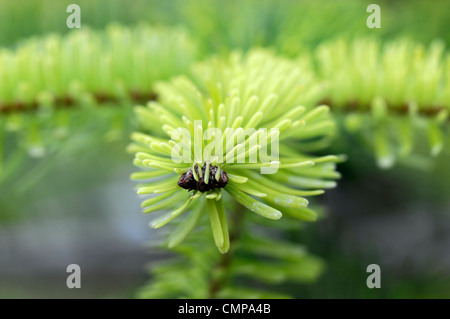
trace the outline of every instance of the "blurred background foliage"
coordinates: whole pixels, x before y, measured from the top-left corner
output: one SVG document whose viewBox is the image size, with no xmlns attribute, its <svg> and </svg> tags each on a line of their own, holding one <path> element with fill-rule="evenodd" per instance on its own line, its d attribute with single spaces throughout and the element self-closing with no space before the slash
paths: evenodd
<svg viewBox="0 0 450 319">
<path fill-rule="evenodd" d="M 18 126 L 18 133 L 4 140 L 2 158 L 10 159 L 2 165 L 0 192 L 0 297 L 133 297 L 148 277 L 144 264 L 148 260 L 152 266 L 167 255 L 154 247 L 148 251 L 143 246 L 145 242 L 158 242 L 161 235 L 147 229 L 148 217 L 140 215 L 139 205 L 128 177 L 133 170 L 130 157 L 125 152 L 134 123 L 131 107 L 134 102 L 127 100 L 120 103 L 107 103 L 98 108 L 60 110 L 55 114 L 40 113 L 39 118 L 30 113 L 0 118 L 1 134 Z M 448 147 L 431 160 L 426 156 L 414 156 L 389 170 L 380 170 L 373 160 L 370 148 L 361 147 L 365 142 L 362 136 L 346 131 L 345 137 L 334 142 L 331 149 L 349 155 L 349 160 L 338 167 L 343 176 L 337 189 L 326 193 L 322 201 L 326 218 L 314 224 L 306 224 L 288 232 L 290 241 L 304 245 L 324 262 L 322 274 L 316 281 L 305 284 L 284 284 L 278 289 L 299 298 L 393 298 L 450 297 L 450 151 Z M 144 1 L 100 0 L 58 1 L 42 0 L 0 1 L 0 46 L 7 50 L 19 48 L 33 38 L 73 32 L 66 27 L 67 6 L 74 2 L 81 6 L 82 27 L 101 31 L 114 22 L 131 28 L 143 22 L 152 25 L 184 28 L 196 44 L 195 60 L 214 54 L 225 54 L 234 49 L 246 50 L 260 46 L 268 47 L 281 54 L 294 58 L 301 54 L 307 54 L 325 42 L 338 38 L 350 39 L 367 35 L 384 43 L 406 37 L 426 46 L 439 39 L 443 44 L 448 55 L 450 9 L 448 1 L 376 1 L 382 8 L 382 29 L 366 28 L 366 6 L 374 1 L 231 0 L 227 1 L 195 0 Z M 30 145 L 38 145 L 32 138 L 45 139 L 45 133 L 34 134 L 33 126 L 46 127 L 46 116 L 57 117 L 67 131 L 45 148 L 46 157 L 30 156 Z M 65 269 L 69 263 L 79 263 L 83 270 L 83 288 L 77 291 L 68 290 L 65 285 Z M 365 284 L 367 264 L 378 263 L 382 269 L 382 289 L 368 289 Z M 418 149 L 426 153 L 426 138 L 421 133 L 415 140 Z M 44 150 L 32 148 L 32 155 L 38 155 Z M 23 152 L 14 152 L 15 145 L 22 145 Z M 21 144 L 14 139 L 27 140 Z"/>
<path fill-rule="evenodd" d="M 281 52 L 297 54 L 299 48 L 316 46 L 325 39 L 338 35 L 355 36 L 375 33 L 364 26 L 367 18 L 366 7 L 373 2 L 354 0 L 332 1 L 322 0 L 312 1 L 284 0 L 280 2 L 269 0 L 226 1 L 194 0 L 189 1 L 177 0 L 162 1 L 154 0 L 135 0 L 132 6 L 121 0 L 80 0 L 76 2 L 83 10 L 83 24 L 100 29 L 114 21 L 127 25 L 133 25 L 143 21 L 158 25 L 183 25 L 193 34 L 200 38 L 206 53 L 235 49 L 248 49 L 255 46 L 274 46 Z M 446 0 L 435 0 L 432 5 L 419 0 L 411 1 L 377 1 L 383 8 L 383 27 L 376 31 L 377 36 L 387 39 L 407 35 L 420 42 L 427 44 L 438 36 L 448 44 L 450 37 L 448 26 L 449 7 Z M 64 33 L 70 32 L 65 23 L 67 17 L 66 8 L 72 2 L 68 0 L 55 2 L 50 0 L 25 0 L 18 2 L 6 0 L 0 4 L 1 30 L 0 45 L 13 45 L 22 39 L 51 32 Z"/>
</svg>

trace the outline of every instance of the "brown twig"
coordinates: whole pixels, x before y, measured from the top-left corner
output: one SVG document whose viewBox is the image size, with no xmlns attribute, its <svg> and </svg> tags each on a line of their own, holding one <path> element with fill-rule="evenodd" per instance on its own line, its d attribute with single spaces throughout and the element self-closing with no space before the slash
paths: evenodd
<svg viewBox="0 0 450 319">
<path fill-rule="evenodd" d="M 15 101 L 9 102 L 0 102 L 0 113 L 4 114 L 8 114 L 18 112 L 30 112 L 37 111 L 40 107 L 38 101 L 34 100 L 30 102 Z M 143 92 L 136 90 L 130 90 L 128 94 L 130 100 L 136 103 L 145 103 L 157 99 L 157 94 L 150 92 Z M 55 108 L 61 109 L 64 108 L 71 108 L 76 107 L 77 104 L 75 99 L 72 96 L 66 95 L 62 96 L 55 97 L 54 104 Z M 118 97 L 108 93 L 102 92 L 96 92 L 92 94 L 95 100 L 98 104 L 113 103 L 120 101 Z"/>
<path fill-rule="evenodd" d="M 338 106 L 329 98 L 325 98 L 318 103 L 318 105 L 324 104 L 329 106 L 332 109 L 341 110 L 345 112 L 360 112 L 362 113 L 370 111 L 370 104 L 363 104 L 355 100 L 349 101 Z M 429 106 L 425 106 L 417 110 L 418 114 L 428 117 L 432 117 L 438 115 L 441 111 L 445 109 L 445 106 L 437 105 L 431 105 Z M 396 114 L 403 115 L 407 115 L 409 112 L 409 106 L 406 102 L 398 105 L 388 105 L 389 112 Z"/>
</svg>

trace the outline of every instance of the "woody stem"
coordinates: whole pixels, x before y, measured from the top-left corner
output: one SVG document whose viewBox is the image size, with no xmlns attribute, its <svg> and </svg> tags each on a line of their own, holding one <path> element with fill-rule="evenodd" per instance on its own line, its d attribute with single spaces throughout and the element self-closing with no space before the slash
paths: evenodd
<svg viewBox="0 0 450 319">
<path fill-rule="evenodd" d="M 236 208 L 233 212 L 230 217 L 229 224 L 229 230 L 230 246 L 231 248 L 229 252 L 221 255 L 219 260 L 213 269 L 218 271 L 219 276 L 211 276 L 209 284 L 208 298 L 213 299 L 217 298 L 219 293 L 226 285 L 229 279 L 230 275 L 229 271 L 233 261 L 234 254 L 234 250 L 235 244 L 239 241 L 242 231 L 244 227 L 244 214 L 245 208 L 237 203 Z"/>
</svg>

